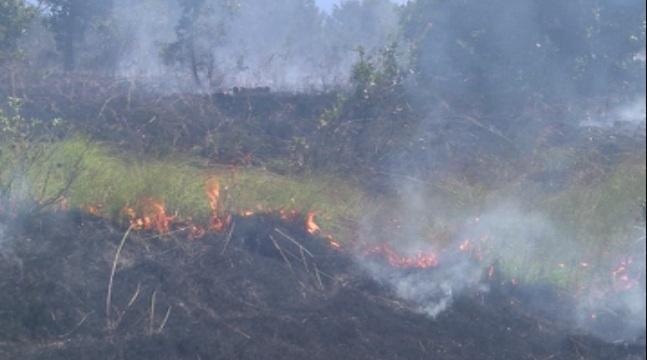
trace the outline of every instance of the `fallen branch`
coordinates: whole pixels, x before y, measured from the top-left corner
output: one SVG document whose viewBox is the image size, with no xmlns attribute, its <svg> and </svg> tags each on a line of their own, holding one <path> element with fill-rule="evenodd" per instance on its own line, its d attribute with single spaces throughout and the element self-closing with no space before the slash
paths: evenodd
<svg viewBox="0 0 647 360">
<path fill-rule="evenodd" d="M 159 334 L 163 331 L 170 316 L 172 308 L 172 306 L 169 306 L 162 322 L 158 329 L 156 331 L 157 334 Z"/>
<path fill-rule="evenodd" d="M 107 296 L 106 299 L 106 314 L 107 326 L 109 330 L 113 330 L 113 324 L 111 318 L 112 296 L 112 292 L 117 265 L 119 258 L 121 252 L 129 235 L 133 228 L 132 224 L 127 230 L 122 238 L 120 243 L 115 254 L 109 279 Z"/>
<path fill-rule="evenodd" d="M 153 330 L 155 313 L 155 309 L 156 295 L 157 291 L 152 292 L 151 301 L 149 316 L 149 335 L 151 335 L 155 332 Z"/>
<path fill-rule="evenodd" d="M 277 228 L 275 228 L 274 231 L 281 235 L 293 243 L 306 253 L 311 257 L 314 258 L 314 255 L 306 248 L 297 241 L 288 235 L 284 233 L 284 232 Z"/>
<path fill-rule="evenodd" d="M 225 240 L 225 243 L 221 252 L 221 255 L 223 255 L 226 251 L 230 242 L 236 225 L 235 220 L 232 224 Z"/>
<path fill-rule="evenodd" d="M 294 272 L 292 266 L 290 262 L 285 255 L 283 251 L 278 244 L 274 238 L 270 235 L 269 236 L 274 246 L 280 254 L 283 259 L 288 266 L 291 272 L 294 274 Z"/>
</svg>

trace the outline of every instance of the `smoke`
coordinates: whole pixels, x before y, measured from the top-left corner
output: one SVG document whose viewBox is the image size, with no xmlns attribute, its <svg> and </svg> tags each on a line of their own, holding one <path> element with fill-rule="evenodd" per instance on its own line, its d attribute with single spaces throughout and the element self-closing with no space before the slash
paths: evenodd
<svg viewBox="0 0 647 360">
<path fill-rule="evenodd" d="M 370 213 L 364 221 L 363 242 L 387 242 L 402 255 L 432 251 L 439 255 L 438 267 L 417 271 L 394 270 L 378 262 L 359 260 L 367 270 L 401 297 L 416 304 L 419 310 L 433 316 L 450 306 L 453 298 L 467 291 L 483 291 L 483 277 L 494 263 L 505 275 L 531 287 L 536 284 L 549 284 L 572 296 L 577 304 L 564 312 L 572 314 L 576 327 L 607 340 L 631 340 L 645 332 L 645 237 L 630 246 L 624 238 L 627 234 L 611 234 L 617 238 L 602 239 L 591 231 L 591 221 L 580 218 L 560 219 L 562 209 L 538 206 L 552 194 L 531 187 L 534 163 L 518 154 L 509 155 L 483 154 L 473 149 L 493 148 L 496 142 L 507 141 L 511 148 L 520 149 L 528 145 L 515 135 L 538 136 L 537 129 L 551 121 L 544 119 L 550 111 L 536 110 L 564 108 L 560 119 L 573 133 L 585 131 L 580 126 L 595 126 L 615 132 L 644 134 L 645 122 L 644 2 L 629 0 L 603 2 L 594 0 L 576 2 L 497 0 L 493 2 L 458 1 L 442 2 L 412 1 L 405 8 L 404 35 L 417 49 L 416 64 L 419 96 L 425 101 L 430 115 L 419 127 L 440 138 L 438 142 L 457 156 L 441 158 L 443 146 L 392 157 L 408 164 L 405 170 L 401 164 L 392 165 L 391 173 L 418 174 L 424 183 L 435 183 L 435 172 L 446 171 L 451 177 L 459 178 L 476 170 L 452 168 L 451 160 L 459 156 L 469 157 L 480 170 L 490 165 L 497 171 L 501 163 L 515 167 L 515 184 L 495 184 L 498 188 L 490 188 L 482 203 L 463 207 L 463 213 L 456 212 L 452 205 L 462 199 L 434 201 L 432 185 L 413 186 L 397 179 L 393 181 L 398 199 L 384 217 Z M 476 119 L 483 132 L 457 131 L 453 138 L 442 135 L 444 130 L 459 125 L 456 117 L 443 115 L 443 106 L 458 114 L 484 114 Z M 583 206 L 576 194 L 587 186 L 567 179 L 560 195 L 567 198 L 560 206 Z M 611 226 L 634 224 L 636 220 L 616 218 L 603 218 Z M 627 201 L 619 205 L 606 198 L 592 207 L 616 206 L 629 207 Z M 444 221 L 450 234 L 447 240 L 429 234 L 441 232 Z M 556 305 L 540 297 L 534 301 L 547 310 Z M 565 166 L 566 178 L 578 172 L 572 163 Z M 393 212 L 403 214 L 397 222 L 387 221 Z M 548 173 L 541 183 L 549 183 L 555 179 Z M 521 118 L 510 114 L 532 114 Z M 512 164 L 520 158 L 528 163 Z M 595 212 L 589 208 L 581 211 L 587 214 Z M 448 212 L 454 219 L 445 220 Z M 538 153 L 547 149 L 532 149 Z"/>
<path fill-rule="evenodd" d="M 5 242 L 5 225 L 1 223 L 0 224 L 0 255 L 2 255 L 4 254 Z"/>
<path fill-rule="evenodd" d="M 462 220 L 447 243 L 437 243 L 430 239 L 420 214 L 439 213 L 443 208 L 442 204 L 427 204 L 422 201 L 424 192 L 418 186 L 405 185 L 404 200 L 394 208 L 412 222 L 401 222 L 395 231 L 388 228 L 393 225 L 373 214 L 366 217 L 364 225 L 364 242 L 389 242 L 390 247 L 404 256 L 420 253 L 435 253 L 438 257 L 438 265 L 430 268 L 418 269 L 395 268 L 385 262 L 358 256 L 358 263 L 378 281 L 391 289 L 400 298 L 414 305 L 416 310 L 429 316 L 434 317 L 451 307 L 455 298 L 466 293 L 488 292 L 491 282 L 501 278 L 519 284 L 520 291 L 531 293 L 533 311 L 554 316 L 559 304 L 554 304 L 554 298 L 544 300 L 542 292 L 533 293 L 534 286 L 547 283 L 573 298 L 573 303 L 564 301 L 559 312 L 573 317 L 561 319 L 572 322 L 575 327 L 609 341 L 622 341 L 635 339 L 645 333 L 645 249 L 644 226 L 637 228 L 633 246 L 613 251 L 615 255 L 598 261 L 590 261 L 590 252 L 585 244 L 576 244 L 543 212 L 526 208 L 520 202 L 508 199 L 494 201 L 481 211 L 462 215 Z"/>
<path fill-rule="evenodd" d="M 613 131 L 619 133 L 629 135 L 645 135 L 647 106 L 646 105 L 646 96 L 643 94 L 635 96 L 635 98 L 617 105 L 606 111 L 594 111 L 593 114 L 588 114 L 581 123 L 582 126 L 600 128 Z"/>
<path fill-rule="evenodd" d="M 210 88 L 223 89 L 239 86 L 247 87 L 268 86 L 273 89 L 297 91 L 330 89 L 347 83 L 352 65 L 357 59 L 356 49 L 361 46 L 372 52 L 395 39 L 398 29 L 397 7 L 388 0 L 345 1 L 329 13 L 321 12 L 313 2 L 300 0 L 285 0 L 270 2 L 259 0 L 241 0 L 235 8 L 226 11 L 217 0 L 210 0 L 206 2 L 215 10 L 202 14 L 196 26 L 200 27 L 195 43 L 199 57 L 208 58 L 209 74 L 203 74 Z M 170 66 L 163 61 L 161 55 L 167 46 L 177 40 L 175 29 L 182 12 L 174 1 L 168 2 L 141 1 L 135 3 L 123 0 L 118 0 L 114 7 L 113 19 L 120 44 L 120 51 L 116 73 L 120 76 L 146 78 L 160 86 L 174 89 L 196 87 L 191 82 L 188 66 Z"/>
</svg>

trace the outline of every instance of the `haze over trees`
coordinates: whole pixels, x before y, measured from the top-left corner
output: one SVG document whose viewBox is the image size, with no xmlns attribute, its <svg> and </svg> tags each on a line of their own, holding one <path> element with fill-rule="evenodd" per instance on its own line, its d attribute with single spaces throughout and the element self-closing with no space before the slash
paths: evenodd
<svg viewBox="0 0 647 360">
<path fill-rule="evenodd" d="M 114 349 L 117 357 L 128 357 L 122 342 L 137 355 L 142 343 L 163 357 L 198 358 L 227 349 L 239 355 L 253 342 L 264 357 L 271 342 L 299 350 L 297 360 L 312 355 L 312 343 L 323 360 L 370 350 L 386 358 L 404 348 L 429 355 L 460 359 L 490 347 L 492 358 L 530 356 L 536 359 L 586 357 L 603 348 L 629 356 L 645 348 L 645 127 L 646 21 L 644 0 L 343 0 L 322 12 L 316 0 L 0 0 L 0 290 L 0 305 L 13 304 L 0 314 L 0 358 L 50 358 L 53 351 L 68 360 L 67 350 L 87 358 L 87 349 Z M 311 262 L 331 258 L 307 253 L 299 244 L 304 238 L 345 259 L 343 267 L 362 269 L 372 282 L 326 273 Z M 405 327 L 421 337 L 382 352 L 386 343 L 355 326 L 381 324 L 389 307 L 406 320 L 388 320 L 385 329 L 403 334 Z M 277 294 L 266 292 L 278 306 L 264 309 L 262 292 L 244 284 L 250 272 L 277 280 Z M 361 302 L 346 302 L 349 285 L 383 304 L 368 312 Z M 440 322 L 431 318 L 451 307 L 453 298 L 468 292 L 478 306 L 463 303 Z M 115 300 L 105 294 L 106 266 L 116 275 Z M 529 332 L 516 332 L 499 320 L 513 308 L 521 311 L 509 319 Z M 497 333 L 467 332 L 477 340 L 455 341 L 476 323 Z M 521 306 L 514 292 L 528 285 L 528 308 Z M 229 291 L 222 286 L 220 265 L 233 275 Z M 585 354 L 582 331 L 598 336 Z M 43 279 L 38 302 L 34 302 L 34 279 Z M 50 254 L 60 254 L 59 269 L 51 272 Z M 63 232 L 51 231 L 61 218 L 70 218 Z M 49 306 L 53 283 L 56 288 L 58 307 Z M 339 317 L 339 327 L 320 326 L 331 322 L 330 312 Z M 505 342 L 503 348 L 490 346 L 493 336 Z M 285 296 L 295 299 L 296 308 L 285 307 Z M 500 306 L 490 307 L 483 296 L 492 296 Z M 23 251 L 11 262 L 14 243 Z M 189 297 L 208 288 L 197 303 Z M 133 268 L 152 282 L 132 277 Z M 34 252 L 45 261 L 33 267 Z M 203 273 L 206 283 L 188 281 Z M 410 328 L 417 316 L 425 327 Z M 483 285 L 501 288 L 486 295 Z M 175 276 L 179 289 L 161 271 Z M 363 348 L 347 354 L 349 345 Z M 250 303 L 239 303 L 242 293 Z"/>
</svg>

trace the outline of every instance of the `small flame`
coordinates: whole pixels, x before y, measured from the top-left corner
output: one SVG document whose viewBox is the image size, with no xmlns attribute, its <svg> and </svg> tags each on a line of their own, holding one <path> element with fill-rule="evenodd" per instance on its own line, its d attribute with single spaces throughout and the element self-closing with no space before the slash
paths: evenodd
<svg viewBox="0 0 647 360">
<path fill-rule="evenodd" d="M 171 223 L 175 218 L 175 216 L 168 216 L 164 203 L 160 201 L 152 199 L 143 199 L 139 207 L 141 212 L 140 214 L 133 208 L 127 207 L 122 211 L 129 220 L 132 228 L 137 231 L 146 230 L 154 230 L 161 234 L 165 234 L 169 232 Z"/>
<path fill-rule="evenodd" d="M 336 240 L 333 236 L 329 235 L 325 237 L 326 238 L 330 246 L 336 250 L 341 249 L 342 246 L 341 243 Z"/>
<path fill-rule="evenodd" d="M 279 209 L 279 215 L 282 220 L 288 222 L 293 222 L 299 215 L 298 211 L 294 210 Z"/>
<path fill-rule="evenodd" d="M 209 205 L 213 213 L 217 212 L 218 208 L 220 194 L 220 185 L 217 179 L 212 179 L 207 182 L 205 186 L 205 190 L 207 194 L 209 202 Z"/>
<path fill-rule="evenodd" d="M 205 188 L 207 195 L 212 214 L 209 226 L 209 230 L 216 232 L 221 232 L 228 226 L 231 221 L 231 214 L 226 215 L 225 217 L 221 217 L 218 212 L 219 203 L 220 195 L 220 184 L 217 179 L 211 179 L 206 183 Z"/>
<path fill-rule="evenodd" d="M 309 233 L 314 235 L 315 234 L 320 232 L 320 228 L 318 224 L 315 221 L 315 213 L 313 212 L 308 212 L 306 218 L 306 229 Z"/>
<path fill-rule="evenodd" d="M 494 265 L 490 265 L 488 269 L 488 278 L 492 280 L 495 274 L 495 269 Z"/>
<path fill-rule="evenodd" d="M 206 235 L 206 231 L 203 227 L 193 224 L 189 226 L 189 238 L 192 240 L 200 239 Z"/>
<path fill-rule="evenodd" d="M 412 255 L 406 256 L 400 254 L 387 244 L 381 244 L 383 245 L 374 246 L 366 250 L 367 255 L 375 254 L 384 257 L 391 266 L 402 268 L 428 268 L 438 266 L 438 258 L 436 254 L 432 252 L 427 252 L 419 251 Z"/>
<path fill-rule="evenodd" d="M 244 210 L 240 212 L 240 215 L 244 217 L 249 217 L 254 215 L 255 213 L 255 211 L 251 210 Z"/>
</svg>

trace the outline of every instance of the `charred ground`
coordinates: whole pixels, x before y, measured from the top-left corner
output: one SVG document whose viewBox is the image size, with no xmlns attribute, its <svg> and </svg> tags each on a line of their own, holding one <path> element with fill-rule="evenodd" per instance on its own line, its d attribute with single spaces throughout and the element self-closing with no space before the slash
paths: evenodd
<svg viewBox="0 0 647 360">
<path fill-rule="evenodd" d="M 304 358 L 405 359 L 644 359 L 644 338 L 633 344 L 608 344 L 576 332 L 562 315 L 569 312 L 569 298 L 548 287 L 512 286 L 504 279 L 489 280 L 489 291 L 470 291 L 457 297 L 451 309 L 432 319 L 415 312 L 415 305 L 401 301 L 383 284 L 376 282 L 354 265 L 348 254 L 328 247 L 325 241 L 308 235 L 301 223 L 286 223 L 272 216 L 234 218 L 231 232 L 210 236 L 200 241 L 191 241 L 180 235 L 129 234 L 119 258 L 112 292 L 110 321 L 106 314 L 108 282 L 115 253 L 124 235 L 124 230 L 81 212 L 73 211 L 69 213 L 49 214 L 15 219 L 5 232 L 5 244 L 0 262 L 0 303 L 4 304 L 0 317 L 0 357 L 10 359 L 84 359 L 88 358 L 123 359 L 157 358 L 162 359 L 300 359 Z M 535 296 L 552 297 L 554 309 L 537 309 L 532 301 Z"/>
</svg>

